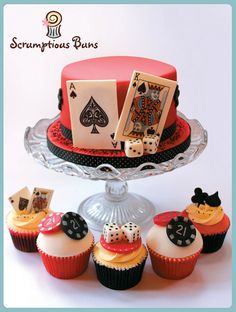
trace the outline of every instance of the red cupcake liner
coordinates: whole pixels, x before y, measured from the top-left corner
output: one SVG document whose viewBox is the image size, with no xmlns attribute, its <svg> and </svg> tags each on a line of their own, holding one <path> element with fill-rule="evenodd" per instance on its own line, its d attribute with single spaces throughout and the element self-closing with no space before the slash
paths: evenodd
<svg viewBox="0 0 236 312">
<path fill-rule="evenodd" d="M 188 257 L 180 258 L 174 258 L 166 257 L 156 253 L 147 246 L 150 256 L 153 269 L 156 274 L 162 277 L 167 279 L 171 279 L 175 280 L 182 279 L 186 277 L 192 273 L 196 264 L 198 258 L 201 252 L 201 250 L 200 250 L 196 253 Z"/>
<path fill-rule="evenodd" d="M 36 240 L 38 236 L 39 232 L 37 231 L 19 232 L 10 228 L 8 228 L 14 245 L 16 249 L 17 249 L 24 252 L 37 252 Z"/>
<path fill-rule="evenodd" d="M 94 243 L 92 243 L 92 244 L 88 250 L 78 255 L 73 256 L 63 257 L 51 256 L 42 251 L 37 245 L 37 247 L 45 267 L 48 273 L 57 278 L 62 279 L 71 279 L 76 277 L 82 274 L 86 269 L 88 265 L 90 254 L 93 248 Z"/>
</svg>

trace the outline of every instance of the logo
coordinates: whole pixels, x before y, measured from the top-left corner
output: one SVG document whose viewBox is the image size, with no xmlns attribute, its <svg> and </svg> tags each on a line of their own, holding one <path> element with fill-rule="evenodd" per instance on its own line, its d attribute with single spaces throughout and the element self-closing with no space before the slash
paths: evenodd
<svg viewBox="0 0 236 312">
<path fill-rule="evenodd" d="M 25 39 L 19 38 L 19 36 L 13 36 L 11 40 L 10 47 L 12 49 L 20 49 L 18 50 L 27 49 L 39 49 L 42 53 L 48 50 L 51 50 L 66 49 L 64 50 L 73 49 L 77 50 L 82 49 L 98 49 L 98 41 L 89 41 L 83 38 L 81 35 L 75 34 L 72 36 L 70 41 L 60 41 L 56 39 L 62 36 L 60 31 L 61 29 L 62 15 L 58 11 L 54 11 L 49 11 L 46 15 L 45 19 L 42 21 L 43 25 L 47 27 L 47 31 L 46 35 L 49 39 L 41 41 L 42 42 L 36 41 L 32 42 Z"/>
<path fill-rule="evenodd" d="M 48 27 L 47 28 L 47 32 L 46 36 L 47 36 L 52 39 L 59 38 L 61 35 L 60 31 L 62 19 L 62 15 L 59 12 L 55 11 L 51 11 L 47 13 L 46 18 L 42 21 L 44 26 Z"/>
</svg>

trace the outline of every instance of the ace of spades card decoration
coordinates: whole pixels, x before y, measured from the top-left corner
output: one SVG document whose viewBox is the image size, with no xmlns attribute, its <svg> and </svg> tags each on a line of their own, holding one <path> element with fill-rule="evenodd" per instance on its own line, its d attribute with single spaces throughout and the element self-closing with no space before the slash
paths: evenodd
<svg viewBox="0 0 236 312">
<path fill-rule="evenodd" d="M 114 140 L 124 141 L 131 138 L 138 138 L 142 139 L 144 135 L 146 135 L 148 129 L 153 129 L 160 139 L 163 130 L 177 84 L 178 82 L 167 79 L 136 71 L 134 71 L 132 76 L 119 122 L 115 134 Z"/>
<path fill-rule="evenodd" d="M 67 94 L 69 101 L 71 122 L 73 146 L 81 148 L 120 150 L 121 148 L 120 142 L 114 141 L 114 134 L 118 120 L 117 92 L 116 87 L 116 80 L 69 80 L 67 83 Z"/>
</svg>

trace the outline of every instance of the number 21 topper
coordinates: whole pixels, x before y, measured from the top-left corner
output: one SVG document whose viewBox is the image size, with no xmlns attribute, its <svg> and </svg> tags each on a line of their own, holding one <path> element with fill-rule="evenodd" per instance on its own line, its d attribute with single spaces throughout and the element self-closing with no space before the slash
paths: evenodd
<svg viewBox="0 0 236 312">
<path fill-rule="evenodd" d="M 83 238 L 87 235 L 88 231 L 88 227 L 86 222 L 79 214 L 72 212 L 62 213 L 58 212 L 54 212 L 49 215 L 43 219 L 39 225 L 39 229 L 41 233 L 46 234 L 51 234 L 61 230 L 69 237 L 72 239 L 79 240 Z"/>
<path fill-rule="evenodd" d="M 195 227 L 191 221 L 186 217 L 182 216 L 177 216 L 172 219 L 171 219 L 166 228 L 166 232 L 168 237 L 172 243 L 180 247 L 184 247 L 188 246 L 192 244 L 196 237 L 196 231 Z"/>
</svg>

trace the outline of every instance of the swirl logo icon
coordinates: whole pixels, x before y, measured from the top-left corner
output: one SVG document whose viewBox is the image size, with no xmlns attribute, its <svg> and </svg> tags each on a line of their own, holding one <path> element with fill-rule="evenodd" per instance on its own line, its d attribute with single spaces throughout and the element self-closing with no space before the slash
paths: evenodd
<svg viewBox="0 0 236 312">
<path fill-rule="evenodd" d="M 47 13 L 46 17 L 43 21 L 43 25 L 46 26 L 47 26 L 47 32 L 46 36 L 53 39 L 57 38 L 61 36 L 60 29 L 61 28 L 62 16 L 59 12 L 55 11 L 51 11 Z"/>
</svg>

